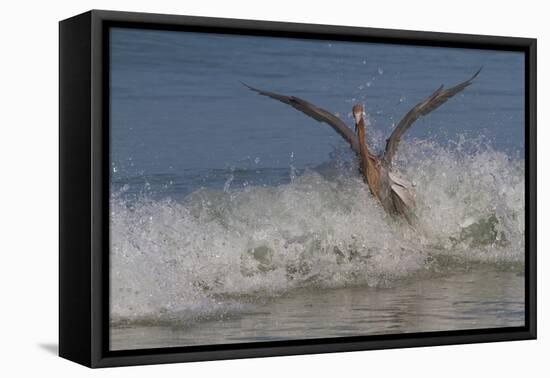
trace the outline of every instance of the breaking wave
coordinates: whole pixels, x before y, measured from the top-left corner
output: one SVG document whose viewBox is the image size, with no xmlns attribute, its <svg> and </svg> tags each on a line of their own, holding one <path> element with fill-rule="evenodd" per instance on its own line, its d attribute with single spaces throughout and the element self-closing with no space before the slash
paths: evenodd
<svg viewBox="0 0 550 378">
<path fill-rule="evenodd" d="M 397 163 L 401 174 L 416 184 L 418 222 L 413 228 L 386 215 L 357 174 L 357 167 L 337 157 L 315 170 L 307 170 L 300 174 L 289 167 L 289 183 L 277 185 L 231 187 L 231 172 L 225 185 L 216 190 L 201 188 L 180 200 L 143 197 L 129 203 L 119 190 L 111 196 L 111 318 L 114 324 L 129 322 L 178 322 L 184 325 L 200 320 L 224 317 L 250 310 L 255 303 L 300 288 L 335 288 L 353 285 L 386 286 L 421 275 L 443 274 L 477 264 L 491 264 L 504 269 L 523 269 L 524 253 L 524 159 L 511 157 L 478 141 L 472 143 L 462 139 L 445 147 L 433 142 L 410 141 L 402 145 Z"/>
</svg>

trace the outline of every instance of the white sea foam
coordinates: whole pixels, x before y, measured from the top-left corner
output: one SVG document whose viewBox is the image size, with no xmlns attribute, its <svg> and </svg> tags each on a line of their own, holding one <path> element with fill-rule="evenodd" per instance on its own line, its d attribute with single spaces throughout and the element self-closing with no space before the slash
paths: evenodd
<svg viewBox="0 0 550 378">
<path fill-rule="evenodd" d="M 125 203 L 119 194 L 113 194 L 111 201 L 111 317 L 113 322 L 136 321 L 178 321 L 184 324 L 202 319 L 217 318 L 248 310 L 253 302 L 283 294 L 296 288 L 339 287 L 351 285 L 389 286 L 396 280 L 448 269 L 463 268 L 475 263 L 521 266 L 524 258 L 524 162 L 480 144 L 459 140 L 456 144 L 444 147 L 431 142 L 410 142 L 402 144 L 397 163 L 402 175 L 416 184 L 418 224 L 413 228 L 386 215 L 356 172 L 356 168 L 342 169 L 339 163 L 328 165 L 339 169 L 307 171 L 287 184 L 271 187 L 248 186 L 243 188 L 200 189 L 180 201 L 143 198 L 131 204 Z"/>
</svg>

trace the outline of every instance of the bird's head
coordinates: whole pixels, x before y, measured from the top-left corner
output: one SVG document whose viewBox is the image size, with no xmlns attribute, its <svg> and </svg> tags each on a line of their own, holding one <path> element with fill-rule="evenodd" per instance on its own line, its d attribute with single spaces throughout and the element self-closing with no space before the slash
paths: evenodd
<svg viewBox="0 0 550 378">
<path fill-rule="evenodd" d="M 364 114 L 364 109 L 363 105 L 359 104 L 355 104 L 352 109 L 352 112 L 354 119 L 356 125 L 359 124 Z"/>
</svg>

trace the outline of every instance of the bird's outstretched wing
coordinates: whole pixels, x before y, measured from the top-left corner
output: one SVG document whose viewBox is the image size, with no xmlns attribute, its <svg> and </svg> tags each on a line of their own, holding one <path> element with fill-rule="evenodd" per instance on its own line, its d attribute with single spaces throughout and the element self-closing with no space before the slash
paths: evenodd
<svg viewBox="0 0 550 378">
<path fill-rule="evenodd" d="M 448 89 L 444 89 L 443 85 L 438 88 L 433 94 L 414 106 L 401 120 L 388 139 L 383 157 L 383 163 L 387 166 L 391 166 L 392 160 L 397 150 L 401 137 L 420 116 L 426 115 L 440 106 L 450 98 L 457 94 L 471 84 L 481 71 L 481 67 L 471 78 L 459 84 Z"/>
<path fill-rule="evenodd" d="M 256 92 L 261 95 L 269 97 L 289 105 L 311 117 L 320 122 L 323 122 L 329 125 L 348 142 L 353 150 L 357 153 L 359 153 L 359 146 L 357 138 L 351 129 L 339 118 L 328 111 L 318 107 L 300 98 L 292 96 L 287 96 L 271 92 L 260 90 L 243 83 L 242 84 L 251 90 Z"/>
</svg>

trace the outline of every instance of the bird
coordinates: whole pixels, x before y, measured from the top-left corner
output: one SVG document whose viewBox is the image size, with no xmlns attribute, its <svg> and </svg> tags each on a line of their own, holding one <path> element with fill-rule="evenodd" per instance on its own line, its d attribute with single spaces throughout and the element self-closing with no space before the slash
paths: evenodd
<svg viewBox="0 0 550 378">
<path fill-rule="evenodd" d="M 402 136 L 413 124 L 417 119 L 428 114 L 438 108 L 452 97 L 461 92 L 472 83 L 482 70 L 480 67 L 469 79 L 447 89 L 442 85 L 436 89 L 433 93 L 415 105 L 403 116 L 386 141 L 385 149 L 381 154 L 375 155 L 368 146 L 365 139 L 367 123 L 365 119 L 365 112 L 363 104 L 355 104 L 352 108 L 355 132 L 350 128 L 339 117 L 328 111 L 298 97 L 284 95 L 255 88 L 241 81 L 244 86 L 260 95 L 265 96 L 289 105 L 316 120 L 329 125 L 348 143 L 359 159 L 359 170 L 372 195 L 377 199 L 387 213 L 395 217 L 402 217 L 411 225 L 417 221 L 413 210 L 416 206 L 415 195 L 412 184 L 398 175 L 393 163 Z"/>
</svg>

